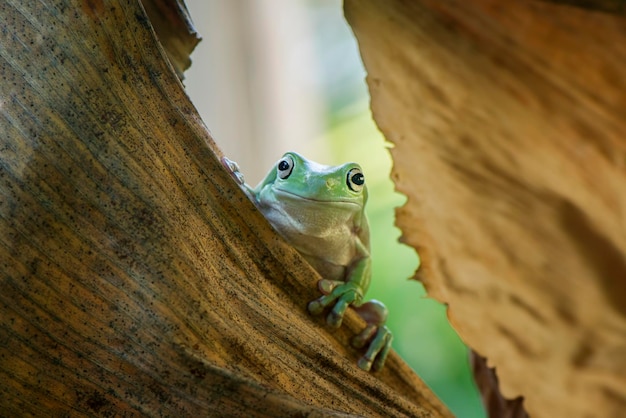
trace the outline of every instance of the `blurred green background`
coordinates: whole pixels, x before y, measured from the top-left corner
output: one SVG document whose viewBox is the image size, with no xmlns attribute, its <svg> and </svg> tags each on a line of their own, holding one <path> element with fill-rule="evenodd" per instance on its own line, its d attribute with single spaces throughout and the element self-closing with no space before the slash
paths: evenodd
<svg viewBox="0 0 626 418">
<path fill-rule="evenodd" d="M 187 0 L 192 19 L 204 39 L 192 56 L 193 65 L 186 75 L 187 90 L 220 148 L 232 159 L 238 162 L 249 183 L 255 185 L 282 154 L 290 150 L 296 151 L 319 163 L 332 165 L 354 160 L 363 167 L 369 191 L 369 199 L 366 210 L 370 221 L 373 263 L 373 280 L 366 298 L 382 300 L 390 309 L 388 324 L 394 334 L 393 347 L 459 418 L 483 418 L 485 414 L 470 372 L 467 349 L 447 321 L 444 306 L 426 297 L 423 286 L 412 278 L 419 264 L 419 257 L 413 249 L 398 242 L 400 231 L 394 226 L 395 208 L 404 204 L 406 199 L 395 191 L 389 176 L 392 162 L 385 141 L 372 120 L 364 70 L 353 34 L 343 17 L 341 0 Z"/>
</svg>

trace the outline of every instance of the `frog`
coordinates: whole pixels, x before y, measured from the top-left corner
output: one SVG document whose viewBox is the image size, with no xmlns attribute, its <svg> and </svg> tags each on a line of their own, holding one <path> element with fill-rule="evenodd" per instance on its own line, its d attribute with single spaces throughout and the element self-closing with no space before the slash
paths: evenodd
<svg viewBox="0 0 626 418">
<path fill-rule="evenodd" d="M 393 336 L 386 324 L 388 310 L 384 304 L 377 300 L 363 301 L 371 281 L 370 233 L 365 208 L 368 198 L 368 191 L 361 165 L 351 162 L 336 166 L 323 165 L 309 160 L 295 152 L 286 152 L 270 170 L 264 179 L 254 188 L 245 183 L 244 176 L 235 162 L 223 156 L 222 163 L 232 177 L 278 233 L 301 254 L 304 258 L 322 277 L 316 284 L 322 295 L 307 304 L 308 312 L 313 315 L 320 315 L 327 311 L 326 323 L 334 328 L 340 328 L 347 308 L 351 307 L 364 319 L 366 326 L 350 343 L 359 350 L 366 347 L 365 354 L 357 361 L 358 367 L 366 371 L 377 371 L 382 369 L 391 347 Z"/>
</svg>

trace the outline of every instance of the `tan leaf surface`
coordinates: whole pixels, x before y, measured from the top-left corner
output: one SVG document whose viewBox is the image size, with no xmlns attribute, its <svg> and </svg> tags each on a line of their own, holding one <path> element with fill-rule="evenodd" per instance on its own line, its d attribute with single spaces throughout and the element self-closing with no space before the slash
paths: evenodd
<svg viewBox="0 0 626 418">
<path fill-rule="evenodd" d="M 219 163 L 217 150 L 164 55 L 151 24 L 139 2 L 63 1 L 48 2 L 8 0 L 0 3 L 0 229 L 0 416 L 343 416 L 347 415 L 449 417 L 447 410 L 394 353 L 383 372 L 373 376 L 355 366 L 360 353 L 347 347 L 350 339 L 364 324 L 351 312 L 344 327 L 334 333 L 306 313 L 306 303 L 318 296 L 315 271 L 275 234 Z M 164 20 L 181 34 L 167 36 L 186 40 L 181 47 L 167 47 L 179 71 L 195 41 L 190 28 L 175 13 Z M 180 10 L 179 4 L 162 2 L 163 10 Z"/>
<path fill-rule="evenodd" d="M 511 399 L 523 394 L 530 417 L 618 417 L 626 411 L 626 53 L 626 19 L 621 16 L 546 2 L 481 0 L 347 1 L 346 15 L 355 32 L 368 75 L 374 117 L 386 138 L 395 144 L 393 179 L 409 201 L 397 214 L 404 240 L 418 249 L 424 263 L 420 275 L 432 297 L 449 304 L 449 316 L 465 342 L 489 359 L 489 364 L 496 367 L 504 395 Z"/>
</svg>

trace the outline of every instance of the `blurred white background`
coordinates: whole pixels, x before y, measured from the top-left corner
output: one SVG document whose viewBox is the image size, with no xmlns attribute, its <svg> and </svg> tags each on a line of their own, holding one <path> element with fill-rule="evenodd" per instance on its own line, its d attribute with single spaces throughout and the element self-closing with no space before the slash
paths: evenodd
<svg viewBox="0 0 626 418">
<path fill-rule="evenodd" d="M 313 158 L 323 159 L 331 154 L 324 141 L 313 141 L 324 135 L 328 124 L 328 115 L 337 107 L 342 107 L 348 102 L 365 100 L 367 92 L 364 81 L 365 73 L 361 64 L 356 43 L 341 13 L 341 2 L 336 0 L 323 0 L 312 2 L 293 0 L 196 0 L 187 2 L 192 18 L 203 39 L 192 56 L 193 65 L 186 73 L 185 83 L 191 97 L 223 152 L 244 167 L 247 181 L 255 185 L 275 161 L 286 151 L 297 151 Z"/>
</svg>

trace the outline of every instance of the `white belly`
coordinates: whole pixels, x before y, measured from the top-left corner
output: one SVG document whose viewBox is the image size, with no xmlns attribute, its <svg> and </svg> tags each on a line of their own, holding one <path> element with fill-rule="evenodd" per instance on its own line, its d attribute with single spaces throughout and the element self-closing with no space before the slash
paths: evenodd
<svg viewBox="0 0 626 418">
<path fill-rule="evenodd" d="M 357 256 L 356 235 L 354 218 L 360 208 L 350 204 L 339 204 L 320 203 L 316 204 L 306 204 L 297 206 L 274 204 L 270 206 L 258 206 L 271 224 L 286 240 L 308 259 L 318 259 L 317 264 L 328 263 L 337 266 L 348 267 Z M 315 260 L 309 260 L 313 265 Z"/>
</svg>

